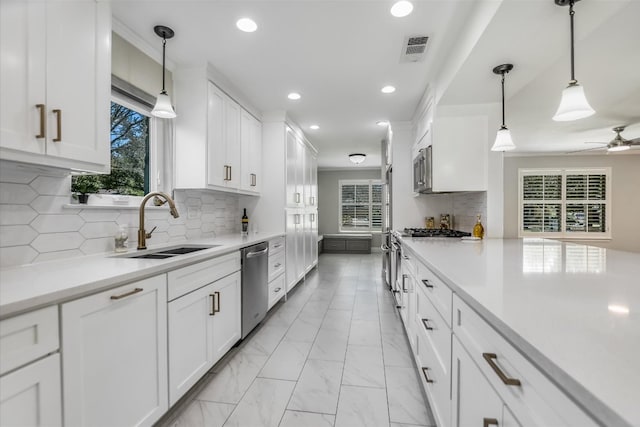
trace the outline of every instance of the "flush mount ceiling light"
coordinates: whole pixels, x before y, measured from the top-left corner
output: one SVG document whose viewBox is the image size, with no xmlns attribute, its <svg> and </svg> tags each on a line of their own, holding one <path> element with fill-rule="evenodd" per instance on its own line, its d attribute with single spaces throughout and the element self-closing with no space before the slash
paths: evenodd
<svg viewBox="0 0 640 427">
<path fill-rule="evenodd" d="M 154 107 L 151 113 L 153 116 L 161 118 L 175 118 L 176 114 L 171 103 L 171 100 L 165 89 L 165 75 L 166 39 L 171 39 L 174 35 L 174 31 L 168 27 L 159 25 L 154 27 L 154 31 L 163 41 L 162 86 L 162 90 L 158 96 Z"/>
<path fill-rule="evenodd" d="M 394 17 L 404 17 L 408 15 L 413 11 L 413 5 L 410 1 L 402 0 L 397 2 L 391 7 L 390 12 Z"/>
<path fill-rule="evenodd" d="M 288 99 L 293 100 L 297 100 L 301 99 L 301 95 L 299 93 L 293 92 L 288 94 Z"/>
<path fill-rule="evenodd" d="M 389 94 L 395 92 L 396 88 L 394 86 L 386 85 L 388 86 L 384 86 L 381 90 L 382 93 Z"/>
<path fill-rule="evenodd" d="M 257 30 L 257 26 L 256 22 L 249 18 L 240 18 L 236 23 L 237 28 L 244 32 L 254 32 Z"/>
<path fill-rule="evenodd" d="M 390 125 L 389 124 L 389 122 L 384 120 L 381 120 L 376 122 L 377 125 L 382 127 Z"/>
<path fill-rule="evenodd" d="M 315 125 L 311 125 L 310 128 L 312 130 L 318 130 L 319 128 L 319 126 L 314 124 Z"/>
<path fill-rule="evenodd" d="M 516 147 L 512 140 L 510 132 L 505 123 L 505 108 L 504 87 L 505 75 L 514 68 L 512 64 L 503 64 L 493 68 L 493 73 L 501 75 L 502 99 L 502 126 L 497 132 L 496 138 L 494 144 L 491 149 L 493 151 L 509 151 L 515 149 Z"/>
<path fill-rule="evenodd" d="M 555 4 L 561 6 L 569 5 L 571 44 L 571 79 L 568 86 L 563 90 L 560 104 L 556 113 L 552 119 L 556 121 L 569 121 L 581 119 L 593 115 L 595 112 L 589 104 L 585 96 L 583 87 L 579 85 L 575 77 L 574 54 L 574 3 L 580 0 L 555 0 Z"/>
<path fill-rule="evenodd" d="M 352 153 L 354 154 L 349 154 L 349 160 L 353 163 L 357 165 L 361 164 L 365 160 L 366 156 L 365 154 L 359 153 Z"/>
</svg>

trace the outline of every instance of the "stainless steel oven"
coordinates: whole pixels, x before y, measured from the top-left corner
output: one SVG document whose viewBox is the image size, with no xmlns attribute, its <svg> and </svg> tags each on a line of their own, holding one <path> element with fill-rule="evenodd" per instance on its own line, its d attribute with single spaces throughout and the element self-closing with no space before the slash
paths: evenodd
<svg viewBox="0 0 640 427">
<path fill-rule="evenodd" d="M 416 193 L 432 193 L 432 147 L 428 145 L 428 147 L 420 149 L 413 161 L 413 188 Z"/>
</svg>

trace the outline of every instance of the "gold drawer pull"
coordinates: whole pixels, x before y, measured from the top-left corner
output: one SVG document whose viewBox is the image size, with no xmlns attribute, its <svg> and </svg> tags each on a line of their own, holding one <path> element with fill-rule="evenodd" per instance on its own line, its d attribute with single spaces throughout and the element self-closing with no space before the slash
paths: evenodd
<svg viewBox="0 0 640 427">
<path fill-rule="evenodd" d="M 423 367 L 421 368 L 424 376 L 427 383 L 434 383 L 434 381 L 428 377 L 427 372 L 430 369 L 426 367 Z"/>
<path fill-rule="evenodd" d="M 109 298 L 112 300 L 118 300 L 138 293 L 143 291 L 143 288 L 135 288 L 135 289 L 129 292 L 119 295 L 114 295 Z"/>
<path fill-rule="evenodd" d="M 274 293 L 276 293 L 280 292 L 282 288 L 280 287 L 274 289 Z"/>
<path fill-rule="evenodd" d="M 57 118 L 57 137 L 52 140 L 54 142 L 58 142 L 62 141 L 62 133 L 61 114 L 62 114 L 60 109 L 52 109 L 53 113 L 56 114 Z"/>
<path fill-rule="evenodd" d="M 39 109 L 40 123 L 40 128 L 39 133 L 35 137 L 40 139 L 41 138 L 45 138 L 46 124 L 45 104 L 36 104 L 36 108 Z"/>
<path fill-rule="evenodd" d="M 211 299 L 211 308 L 209 314 L 210 316 L 214 316 L 216 312 L 215 309 L 215 295 L 213 294 L 209 294 L 209 296 Z"/>
<path fill-rule="evenodd" d="M 423 320 L 422 318 L 422 322 L 426 330 L 433 330 L 433 328 L 429 326 L 427 322 L 428 322 L 429 319 L 424 318 Z"/>
<path fill-rule="evenodd" d="M 494 426 L 498 426 L 499 424 L 497 419 L 493 418 L 483 418 L 483 427 L 488 427 L 494 425 Z"/>
<path fill-rule="evenodd" d="M 425 287 L 429 288 L 433 288 L 435 287 L 431 284 L 430 283 L 428 279 L 422 279 L 422 283 L 426 286 Z"/>
<path fill-rule="evenodd" d="M 216 296 L 214 300 L 216 303 L 214 306 L 214 313 L 220 312 L 220 293 L 221 292 L 217 291 L 213 293 L 216 295 L 214 296 Z"/>
<path fill-rule="evenodd" d="M 274 266 L 274 268 L 278 268 L 283 264 L 279 263 L 276 263 Z"/>
<path fill-rule="evenodd" d="M 514 378 L 510 378 L 506 376 L 504 372 L 498 367 L 494 361 L 494 359 L 497 360 L 497 355 L 493 353 L 483 353 L 482 356 L 487 362 L 505 385 L 516 386 L 521 386 L 520 380 Z"/>
</svg>

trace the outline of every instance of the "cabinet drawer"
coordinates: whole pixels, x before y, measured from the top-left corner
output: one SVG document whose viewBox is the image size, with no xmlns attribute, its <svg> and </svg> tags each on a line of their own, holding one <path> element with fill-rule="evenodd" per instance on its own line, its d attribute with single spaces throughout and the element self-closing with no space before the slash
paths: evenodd
<svg viewBox="0 0 640 427">
<path fill-rule="evenodd" d="M 268 307 L 269 309 L 284 296 L 285 292 L 285 275 L 283 274 L 268 284 L 269 291 L 268 292 L 269 296 L 269 300 Z"/>
<path fill-rule="evenodd" d="M 237 271 L 241 269 L 240 252 L 234 252 L 227 255 L 222 256 L 172 271 L 167 274 L 168 284 L 168 299 L 172 300 Z"/>
<path fill-rule="evenodd" d="M 435 360 L 446 375 L 450 374 L 451 354 L 451 330 L 437 311 L 423 290 L 419 288 L 416 291 L 416 306 L 415 325 L 416 331 L 423 332 L 428 345 L 433 349 Z"/>
<path fill-rule="evenodd" d="M 416 362 L 419 376 L 428 398 L 430 406 L 438 426 L 446 426 L 450 425 L 451 408 L 450 389 L 450 378 L 448 374 L 442 370 L 432 349 L 425 333 L 418 329 L 416 333 L 416 349 L 417 347 Z"/>
<path fill-rule="evenodd" d="M 285 271 L 285 252 L 280 252 L 275 255 L 270 254 L 268 260 L 269 263 L 268 268 L 268 281 L 270 282 Z"/>
<path fill-rule="evenodd" d="M 455 294 L 453 300 L 454 317 L 455 321 L 453 329 L 454 333 L 501 398 L 517 417 L 523 425 L 540 426 L 593 426 L 598 425 L 515 348 L 509 343 L 482 318 Z M 514 383 L 519 380 L 519 384 L 509 385 L 504 382 Z M 506 377 L 501 379 L 499 375 Z"/>
<path fill-rule="evenodd" d="M 59 348 L 58 309 L 58 305 L 55 305 L 0 321 L 0 375 L 26 364 Z"/>
<path fill-rule="evenodd" d="M 419 287 L 424 290 L 434 306 L 442 316 L 449 327 L 452 327 L 452 298 L 453 294 L 452 290 L 439 279 L 431 270 L 421 263 L 418 263 L 418 272 L 417 279 Z"/>
<path fill-rule="evenodd" d="M 284 236 L 280 236 L 271 240 L 269 240 L 269 254 L 272 255 L 276 254 L 280 252 L 284 251 L 285 245 L 285 238 Z"/>
</svg>

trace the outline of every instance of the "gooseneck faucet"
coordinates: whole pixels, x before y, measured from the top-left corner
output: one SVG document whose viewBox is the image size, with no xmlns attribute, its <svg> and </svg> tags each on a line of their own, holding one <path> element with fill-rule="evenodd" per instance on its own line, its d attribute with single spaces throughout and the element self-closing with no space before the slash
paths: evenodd
<svg viewBox="0 0 640 427">
<path fill-rule="evenodd" d="M 154 197 L 154 204 L 158 207 L 168 202 L 170 209 L 170 213 L 174 218 L 178 218 L 179 216 L 175 203 L 170 196 L 162 192 L 153 192 L 146 195 L 140 204 L 139 213 L 139 219 L 138 240 L 137 249 L 140 250 L 146 249 L 146 239 L 151 238 L 151 236 L 156 227 L 155 227 L 148 233 L 146 232 L 144 224 L 144 210 L 146 202 L 152 197 Z"/>
</svg>

